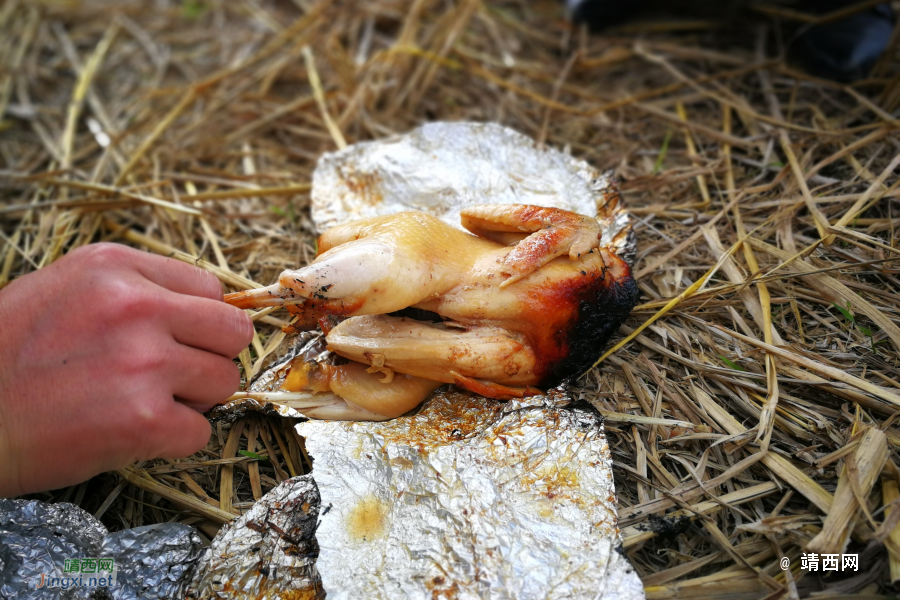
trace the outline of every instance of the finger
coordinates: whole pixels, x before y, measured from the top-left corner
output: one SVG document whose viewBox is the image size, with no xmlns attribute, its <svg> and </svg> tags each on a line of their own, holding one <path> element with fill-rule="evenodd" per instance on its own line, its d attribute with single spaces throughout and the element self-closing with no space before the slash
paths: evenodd
<svg viewBox="0 0 900 600">
<path fill-rule="evenodd" d="M 222 402 L 240 388 L 240 376 L 238 368 L 232 361 L 219 355 L 184 346 L 176 346 L 170 353 L 169 359 L 171 364 L 170 393 L 187 405 L 197 410 L 205 411 Z"/>
<path fill-rule="evenodd" d="M 167 310 L 165 314 L 171 334 L 181 344 L 220 355 L 229 359 L 236 357 L 252 340 L 254 329 L 252 321 L 244 311 L 220 301 L 183 295 L 171 295 L 167 299 Z"/>
<path fill-rule="evenodd" d="M 222 286 L 216 277 L 203 269 L 173 259 L 146 254 L 143 257 L 150 260 L 141 260 L 137 267 L 140 273 L 149 280 L 164 288 L 177 293 L 217 300 L 221 300 L 223 296 Z"/>
<path fill-rule="evenodd" d="M 161 434 L 158 443 L 158 457 L 171 458 L 180 458 L 189 456 L 200 450 L 208 443 L 211 433 L 211 428 L 208 420 L 199 412 L 178 402 L 171 402 L 165 416 L 168 426 Z"/>
<path fill-rule="evenodd" d="M 177 293 L 214 299 L 222 299 L 222 287 L 214 275 L 197 267 L 172 258 L 164 257 L 140 251 L 117 244 L 95 244 L 94 252 L 101 254 L 110 261 L 118 261 L 132 267 L 147 279 L 164 288 Z"/>
</svg>

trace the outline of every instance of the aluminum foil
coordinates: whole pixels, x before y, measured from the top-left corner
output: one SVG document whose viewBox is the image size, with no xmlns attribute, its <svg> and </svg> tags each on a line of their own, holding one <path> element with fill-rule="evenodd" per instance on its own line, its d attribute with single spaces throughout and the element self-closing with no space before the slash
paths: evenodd
<svg viewBox="0 0 900 600">
<path fill-rule="evenodd" d="M 163 523 L 111 533 L 105 536 L 98 552 L 99 557 L 115 558 L 117 570 L 117 583 L 112 592 L 112 598 L 168 599 L 180 598 L 183 593 L 188 575 L 202 553 L 201 541 L 194 528 L 178 523 Z"/>
<path fill-rule="evenodd" d="M 528 204 L 559 208 L 598 218 L 604 228 L 601 244 L 616 250 L 617 255 L 631 265 L 635 255 L 635 239 L 613 178 L 609 173 L 601 173 L 586 163 L 554 149 L 539 146 L 531 139 L 513 130 L 494 123 L 438 122 L 427 124 L 408 133 L 377 141 L 358 143 L 338 152 L 322 155 L 313 174 L 312 219 L 320 232 L 351 221 L 412 210 L 429 212 L 454 227 L 461 229 L 459 213 L 462 208 L 475 204 Z"/>
<path fill-rule="evenodd" d="M 284 481 L 258 501 L 240 518 L 223 526 L 214 539 L 194 571 L 185 598 L 190 599 L 211 599 L 216 598 L 266 600 L 313 600 L 325 597 L 315 564 L 318 548 L 315 535 L 320 502 L 316 483 L 311 476 L 301 476 Z"/>
<path fill-rule="evenodd" d="M 559 389 L 546 396 L 501 402 L 450 391 L 436 392 L 416 414 L 381 423 L 309 421 L 296 426 L 314 463 L 314 474 L 324 508 L 317 533 L 320 551 L 317 565 L 329 599 L 449 598 L 468 599 L 606 599 L 628 600 L 644 598 L 641 582 L 625 558 L 620 554 L 610 456 L 599 415 L 592 409 L 575 407 Z"/>
<path fill-rule="evenodd" d="M 200 539 L 193 527 L 175 523 L 153 525 L 111 533 L 95 518 L 78 507 L 68 503 L 50 504 L 35 500 L 0 500 L 0 599 L 73 600 L 107 598 L 118 600 L 146 600 L 180 598 L 187 583 L 187 575 L 201 554 Z M 114 559 L 116 583 L 108 588 L 89 587 L 47 588 L 46 579 L 78 576 L 66 571 L 66 561 L 83 558 Z"/>
</svg>

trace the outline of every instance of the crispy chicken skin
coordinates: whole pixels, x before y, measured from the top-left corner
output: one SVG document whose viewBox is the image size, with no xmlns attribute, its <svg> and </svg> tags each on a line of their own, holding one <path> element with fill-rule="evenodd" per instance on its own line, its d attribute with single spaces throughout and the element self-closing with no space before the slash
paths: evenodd
<svg viewBox="0 0 900 600">
<path fill-rule="evenodd" d="M 603 345 L 628 314 L 636 300 L 637 289 L 627 264 L 599 243 L 600 228 L 596 220 L 567 211 L 526 205 L 487 205 L 470 207 L 462 212 L 462 224 L 476 235 L 460 231 L 425 213 L 409 212 L 359 221 L 331 229 L 320 237 L 318 258 L 306 268 L 285 271 L 274 286 L 226 295 L 226 302 L 244 308 L 284 305 L 309 329 L 326 316 L 348 317 L 328 332 L 326 339 L 330 350 L 369 369 L 329 376 L 340 385 L 304 383 L 302 388 L 320 392 L 327 388 L 353 404 L 349 390 L 355 380 L 363 390 L 376 381 L 387 388 L 393 372 L 434 382 L 452 383 L 489 397 L 506 398 L 537 393 L 536 387 L 552 386 L 587 369 L 598 356 Z M 368 410 L 393 417 L 416 406 L 431 390 L 429 385 L 410 385 L 396 385 L 398 398 L 365 403 Z M 410 307 L 438 314 L 443 322 L 427 322 L 388 315 Z"/>
</svg>

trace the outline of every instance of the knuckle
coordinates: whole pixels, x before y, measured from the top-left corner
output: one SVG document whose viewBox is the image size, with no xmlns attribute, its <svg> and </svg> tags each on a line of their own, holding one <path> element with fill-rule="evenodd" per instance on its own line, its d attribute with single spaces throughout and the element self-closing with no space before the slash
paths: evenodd
<svg viewBox="0 0 900 600">
<path fill-rule="evenodd" d="M 135 441 L 134 450 L 138 455 L 137 460 L 153 458 L 157 457 L 166 440 L 166 424 L 165 420 L 166 404 L 162 399 L 154 399 L 137 403 L 133 416 L 133 430 L 135 434 Z"/>
<path fill-rule="evenodd" d="M 112 277 L 104 281 L 101 296 L 104 311 L 108 313 L 115 320 L 129 320 L 156 316 L 161 308 L 161 298 L 150 287 L 135 281 L 129 281 L 123 278 Z"/>
<path fill-rule="evenodd" d="M 101 242 L 80 247 L 72 251 L 70 255 L 91 264 L 102 266 L 109 266 L 109 264 L 120 261 L 130 254 L 130 250 L 126 247 L 120 244 L 105 242 Z"/>
<path fill-rule="evenodd" d="M 170 361 L 168 353 L 151 343 L 146 343 L 133 346 L 130 350 L 119 355 L 119 370 L 126 376 L 146 381 L 152 386 L 161 386 L 166 384 L 164 380 Z"/>
</svg>

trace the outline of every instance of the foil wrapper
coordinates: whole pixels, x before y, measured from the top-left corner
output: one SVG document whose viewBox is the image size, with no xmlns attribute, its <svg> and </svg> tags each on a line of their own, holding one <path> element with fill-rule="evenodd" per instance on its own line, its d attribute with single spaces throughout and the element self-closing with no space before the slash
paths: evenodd
<svg viewBox="0 0 900 600">
<path fill-rule="evenodd" d="M 615 250 L 617 255 L 631 265 L 635 257 L 636 242 L 614 180 L 609 173 L 602 173 L 584 162 L 549 147 L 540 147 L 531 139 L 513 130 L 494 123 L 438 122 L 424 125 L 408 133 L 377 141 L 358 143 L 338 152 L 323 154 L 313 174 L 312 219 L 320 232 L 355 220 L 413 210 L 431 213 L 452 226 L 462 230 L 459 214 L 462 208 L 476 204 L 527 204 L 565 209 L 587 216 L 596 216 L 603 227 L 602 244 Z"/>
<path fill-rule="evenodd" d="M 329 599 L 453 598 L 464 599 L 581 599 L 636 600 L 644 597 L 641 582 L 619 549 L 611 459 L 599 415 L 590 407 L 576 407 L 560 389 L 539 397 L 501 402 L 440 389 L 415 413 L 382 423 L 309 421 L 296 426 L 312 459 L 323 508 L 317 533 L 320 551 L 317 565 Z"/>
<path fill-rule="evenodd" d="M 95 518 L 78 507 L 67 503 L 50 504 L 35 500 L 0 500 L 0 598 L 26 600 L 72 600 L 110 598 L 117 600 L 147 600 L 181 598 L 187 585 L 188 575 L 201 554 L 201 540 L 192 527 L 176 523 L 157 524 L 111 533 Z M 87 587 L 47 588 L 47 579 L 70 577 L 78 574 L 65 571 L 65 561 L 84 558 L 114 559 L 116 583 L 109 587 Z"/>
<path fill-rule="evenodd" d="M 192 600 L 207 600 L 216 598 L 266 600 L 296 599 L 315 600 L 325 597 L 315 564 L 318 551 L 315 533 L 319 514 L 320 499 L 316 484 L 311 476 L 301 476 L 284 481 L 258 501 L 240 518 L 223 526 L 199 562 L 193 573 L 185 598 Z"/>
</svg>

